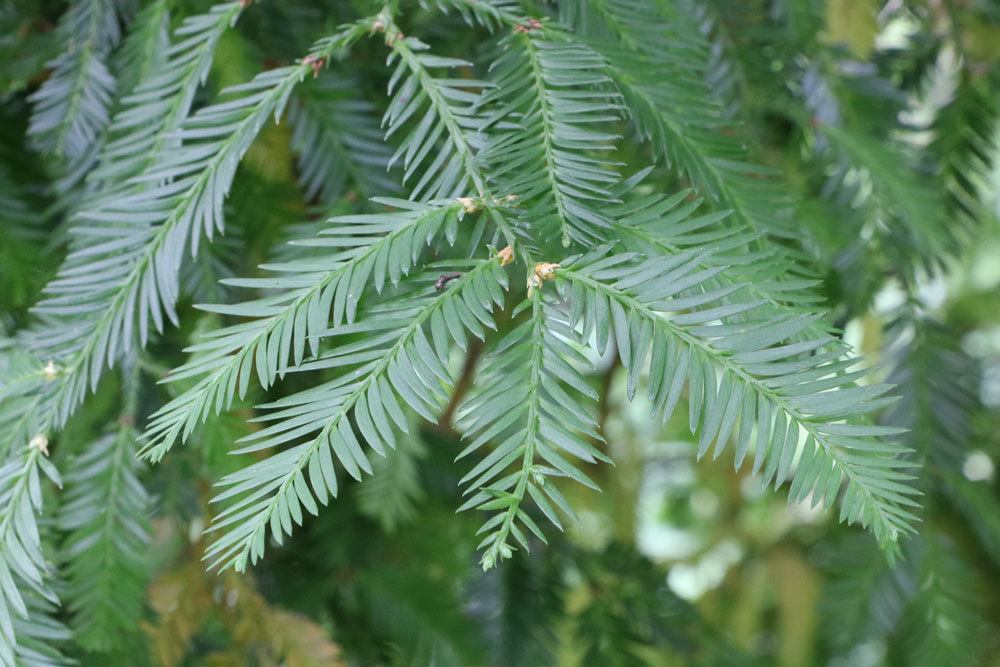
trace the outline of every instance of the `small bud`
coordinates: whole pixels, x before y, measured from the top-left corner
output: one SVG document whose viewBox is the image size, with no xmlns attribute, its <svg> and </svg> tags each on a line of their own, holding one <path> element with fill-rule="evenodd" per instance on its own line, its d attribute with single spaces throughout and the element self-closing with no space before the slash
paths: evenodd
<svg viewBox="0 0 1000 667">
<path fill-rule="evenodd" d="M 528 288 L 529 294 L 536 288 L 540 287 L 544 281 L 551 279 L 554 275 L 556 269 L 561 266 L 557 263 L 547 263 L 543 262 L 535 265 L 533 273 L 529 278 L 528 283 Z"/>
<path fill-rule="evenodd" d="M 525 24 L 519 24 L 514 27 L 515 32 L 523 34 L 527 34 L 535 30 L 539 30 L 543 27 L 541 22 L 534 18 L 530 18 Z"/>
<path fill-rule="evenodd" d="M 44 376 L 47 380 L 51 381 L 55 379 L 58 372 L 56 367 L 53 361 L 49 360 L 47 364 L 44 366 L 43 371 Z"/>
<path fill-rule="evenodd" d="M 48 445 L 49 443 L 45 434 L 38 434 L 29 441 L 28 446 L 29 449 L 34 449 L 40 451 L 44 456 L 49 457 Z"/>
<path fill-rule="evenodd" d="M 312 54 L 311 54 L 302 59 L 302 63 L 311 66 L 312 71 L 314 78 L 318 77 L 323 68 L 326 64 L 326 59 Z"/>
<path fill-rule="evenodd" d="M 499 251 L 497 256 L 500 258 L 500 267 L 507 266 L 507 265 L 513 262 L 514 258 L 514 251 L 512 246 L 509 245 Z"/>
<path fill-rule="evenodd" d="M 480 209 L 480 203 L 471 197 L 458 197 L 457 200 L 462 206 L 466 213 L 477 213 Z"/>
</svg>

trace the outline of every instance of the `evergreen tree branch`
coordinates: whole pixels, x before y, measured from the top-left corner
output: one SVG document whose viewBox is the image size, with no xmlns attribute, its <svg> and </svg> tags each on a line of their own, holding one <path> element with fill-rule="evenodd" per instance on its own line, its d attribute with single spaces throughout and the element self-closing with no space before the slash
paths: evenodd
<svg viewBox="0 0 1000 667">
<path fill-rule="evenodd" d="M 67 50 L 49 64 L 53 69 L 52 74 L 31 98 L 34 105 L 29 131 L 38 149 L 48 155 L 65 159 L 72 164 L 83 160 L 95 147 L 108 121 L 116 83 L 107 65 L 107 56 L 122 37 L 113 0 L 74 0 L 61 19 L 57 29 Z"/>
<path fill-rule="evenodd" d="M 43 510 L 40 472 L 56 485 L 60 485 L 58 472 L 47 459 L 47 440 L 42 436 L 38 436 L 0 468 L 0 664 L 12 666 L 17 664 L 22 647 L 21 635 L 37 636 L 40 625 L 52 623 L 47 619 L 37 617 L 29 599 L 37 594 L 53 605 L 59 601 L 47 585 L 47 567 L 41 546 L 37 516 Z"/>
<path fill-rule="evenodd" d="M 315 515 L 338 491 L 334 456 L 354 480 L 374 471 L 360 444 L 364 442 L 379 455 L 395 445 L 394 427 L 404 431 L 408 428 L 399 402 L 431 421 L 443 406 L 453 381 L 444 363 L 453 342 L 465 346 L 468 332 L 483 339 L 485 327 L 493 328 L 491 312 L 494 305 L 502 306 L 506 277 L 500 266 L 509 256 L 503 253 L 493 259 L 470 262 L 468 270 L 442 290 L 435 287 L 436 275 L 417 276 L 408 282 L 413 291 L 396 303 L 373 307 L 357 322 L 330 328 L 323 336 L 365 335 L 362 340 L 337 346 L 314 361 L 299 365 L 298 370 L 329 368 L 354 369 L 319 386 L 263 406 L 271 411 L 258 420 L 275 423 L 243 439 L 242 453 L 274 449 L 307 435 L 308 439 L 223 478 L 218 485 L 224 488 L 213 500 L 231 502 L 217 517 L 211 531 L 224 531 L 205 553 L 211 567 L 243 569 L 263 556 L 267 531 L 279 543 L 303 520 L 302 508 Z M 452 265 L 434 266 L 443 270 Z M 355 424 L 362 437 L 355 435 Z"/>
<path fill-rule="evenodd" d="M 480 389 L 462 408 L 459 427 L 472 442 L 460 453 L 460 459 L 494 440 L 501 442 L 490 454 L 482 458 L 459 482 L 466 485 L 465 495 L 473 494 L 458 510 L 475 509 L 493 514 L 478 531 L 486 534 L 478 548 L 483 549 L 481 564 L 487 570 L 513 555 L 514 542 L 529 550 L 527 530 L 546 543 L 545 535 L 522 506 L 529 498 L 555 527 L 563 529 L 552 504 L 575 520 L 567 501 L 555 486 L 554 477 L 568 477 L 595 490 L 598 486 L 565 457 L 565 453 L 588 463 L 611 461 L 587 441 L 604 441 L 596 429 L 598 425 L 577 400 L 577 394 L 593 400 L 597 395 L 574 366 L 587 363 L 572 327 L 543 302 L 541 291 L 534 288 L 528 299 L 514 310 L 514 315 L 529 309 L 530 317 L 501 340 L 486 361 L 476 384 Z"/>
<path fill-rule="evenodd" d="M 750 162 L 746 147 L 722 113 L 705 84 L 705 72 L 712 54 L 694 22 L 667 3 L 656 8 L 641 0 L 580 0 L 564 4 L 564 17 L 609 64 L 608 72 L 621 92 L 626 106 L 642 135 L 651 142 L 655 157 L 672 166 L 720 210 L 731 210 L 734 222 L 767 237 L 795 240 L 800 236 L 787 219 L 790 208 L 789 198 L 776 183 L 774 170 Z"/>
<path fill-rule="evenodd" d="M 229 90 L 240 97 L 207 107 L 185 121 L 176 135 L 182 147 L 164 146 L 136 183 L 148 184 L 80 215 L 89 224 L 75 228 L 77 233 L 95 240 L 72 253 L 57 279 L 46 290 L 51 295 L 35 308 L 42 317 L 63 325 L 40 328 L 34 344 L 40 355 L 55 359 L 59 366 L 59 384 L 46 401 L 44 421 L 46 430 L 60 427 L 103 373 L 104 366 L 112 366 L 138 340 L 142 347 L 148 341 L 150 325 L 162 331 L 165 319 L 177 324 L 175 305 L 178 294 L 178 272 L 186 247 L 196 254 L 201 234 L 211 238 L 214 232 L 223 230 L 222 204 L 230 188 L 238 163 L 270 116 L 280 117 L 291 92 L 303 79 L 351 43 L 370 32 L 374 18 L 345 27 L 337 35 L 318 41 L 309 56 L 290 66 L 264 72 L 250 82 Z"/>
<path fill-rule="evenodd" d="M 265 266 L 282 275 L 276 278 L 228 280 L 227 285 L 278 290 L 277 294 L 237 305 L 202 306 L 207 311 L 253 319 L 247 323 L 213 332 L 207 341 L 189 349 L 201 354 L 169 375 L 168 380 L 175 381 L 208 374 L 193 387 L 153 414 L 144 436 L 143 455 L 153 461 L 160 460 L 177 438 L 186 439 L 199 421 L 230 406 L 236 396 L 244 398 L 254 371 L 263 389 L 271 386 L 280 372 L 302 365 L 308 350 L 313 356 L 319 352 L 317 336 L 328 329 L 355 322 L 358 305 L 370 289 L 381 292 L 387 281 L 394 286 L 413 268 L 423 248 L 444 233 L 453 242 L 465 208 L 459 201 L 444 201 L 416 204 L 400 200 L 380 199 L 380 203 L 400 207 L 397 213 L 334 217 L 318 238 L 299 244 L 330 249 L 322 256 Z"/>
<path fill-rule="evenodd" d="M 354 82 L 336 78 L 327 72 L 301 87 L 289 111 L 289 121 L 293 129 L 292 148 L 298 152 L 299 180 L 307 200 L 317 199 L 328 205 L 344 194 L 347 187 L 356 186 L 365 199 L 398 192 L 398 183 L 394 177 L 386 173 L 392 156 L 392 149 L 384 143 L 382 133 L 374 119 L 374 106 L 360 98 Z"/>
<path fill-rule="evenodd" d="M 65 499 L 60 507 L 58 525 L 68 533 L 60 554 L 68 580 L 65 595 L 67 604 L 73 615 L 74 634 L 78 642 L 89 650 L 103 652 L 127 647 L 130 634 L 137 630 L 135 622 L 142 614 L 149 569 L 150 528 L 147 515 L 152 502 L 139 477 L 139 463 L 135 455 L 138 434 L 135 429 L 140 376 L 135 364 L 123 369 L 123 407 L 115 429 L 99 437 L 74 459 L 66 479 Z"/>
<path fill-rule="evenodd" d="M 867 371 L 850 370 L 858 361 L 840 358 L 839 351 L 811 354 L 828 343 L 827 337 L 792 343 L 790 339 L 817 318 L 803 315 L 731 320 L 734 315 L 751 312 L 760 302 L 717 303 L 730 289 L 703 291 L 697 287 L 720 272 L 721 268 L 697 272 L 697 251 L 632 263 L 628 255 L 610 256 L 600 250 L 553 271 L 573 308 L 572 322 L 582 324 L 584 340 L 595 331 L 597 350 L 602 353 L 613 330 L 623 365 L 629 370 L 628 393 L 634 395 L 647 353 L 651 353 L 650 394 L 657 418 L 671 415 L 686 379 L 688 384 L 690 430 L 699 432 L 698 457 L 705 455 L 714 441 L 716 458 L 721 453 L 739 421 L 736 442 L 736 464 L 741 465 L 750 448 L 752 431 L 757 431 L 753 470 L 778 485 L 791 478 L 790 503 L 811 497 L 813 504 L 831 505 L 844 482 L 847 490 L 841 501 L 840 519 L 868 526 L 891 556 L 897 551 L 897 539 L 913 530 L 916 490 L 909 486 L 911 463 L 900 456 L 908 450 L 878 437 L 898 433 L 898 429 L 840 422 L 893 402 L 884 396 L 889 385 L 854 385 Z"/>
<path fill-rule="evenodd" d="M 604 128 L 618 117 L 618 98 L 606 85 L 611 82 L 603 72 L 607 63 L 585 45 L 565 41 L 550 41 L 530 34 L 542 28 L 538 27 L 517 30 L 501 44 L 503 52 L 491 68 L 496 87 L 484 97 L 483 107 L 497 106 L 486 123 L 492 125 L 506 122 L 511 129 L 498 131 L 480 156 L 488 167 L 489 177 L 499 192 L 516 193 L 520 205 L 526 208 L 523 215 L 538 226 L 557 224 L 564 246 L 575 240 L 585 243 L 600 238 L 612 224 L 600 211 L 600 204 L 616 201 L 610 190 L 620 178 L 615 170 L 618 163 L 592 155 L 609 154 L 614 148 L 613 140 L 619 138 Z"/>
</svg>

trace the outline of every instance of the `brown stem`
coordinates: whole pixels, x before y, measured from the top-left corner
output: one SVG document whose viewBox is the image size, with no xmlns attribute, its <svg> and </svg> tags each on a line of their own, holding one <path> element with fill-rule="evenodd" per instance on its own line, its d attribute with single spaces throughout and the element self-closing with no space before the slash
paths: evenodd
<svg viewBox="0 0 1000 667">
<path fill-rule="evenodd" d="M 467 392 L 472 385 L 476 367 L 484 348 L 483 342 L 473 338 L 469 345 L 467 355 L 459 378 L 455 385 L 450 401 L 439 417 L 438 428 L 443 431 L 453 432 L 453 420 L 458 407 Z"/>
</svg>

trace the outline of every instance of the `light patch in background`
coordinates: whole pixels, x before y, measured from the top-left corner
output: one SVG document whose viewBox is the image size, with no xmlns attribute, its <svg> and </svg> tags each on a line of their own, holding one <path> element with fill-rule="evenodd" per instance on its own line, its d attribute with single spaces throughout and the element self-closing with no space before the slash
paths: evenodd
<svg viewBox="0 0 1000 667">
<path fill-rule="evenodd" d="M 673 592 L 683 599 L 694 601 L 706 592 L 719 586 L 730 568 L 743 558 L 743 549 L 735 540 L 726 540 L 715 547 L 694 563 L 679 563 L 671 567 L 667 577 L 667 582 Z"/>
<path fill-rule="evenodd" d="M 925 278 L 918 281 L 916 292 L 916 297 L 921 304 L 927 309 L 933 311 L 942 307 L 946 301 L 948 296 L 948 287 L 945 280 L 938 276 L 931 278 Z"/>
<path fill-rule="evenodd" d="M 699 488 L 692 493 L 689 500 L 691 509 L 694 516 L 701 520 L 709 520 L 715 516 L 719 508 L 720 503 L 716 494 L 708 488 Z"/>
<path fill-rule="evenodd" d="M 981 381 L 979 389 L 980 399 L 985 406 L 991 408 L 1000 407 L 1000 327 L 993 327 L 980 329 L 970 332 L 963 337 L 961 345 L 964 352 L 974 358 L 980 360 L 982 371 Z"/>
<path fill-rule="evenodd" d="M 877 314 L 882 315 L 892 313 L 902 305 L 906 299 L 906 293 L 899 283 L 897 279 L 889 279 L 883 286 L 874 296 L 872 304 L 872 310 Z"/>
<path fill-rule="evenodd" d="M 886 653 L 886 647 L 883 641 L 868 641 L 853 647 L 847 655 L 830 660 L 829 667 L 876 667 L 884 664 Z"/>
<path fill-rule="evenodd" d="M 983 367 L 980 391 L 980 399 L 984 406 L 991 408 L 1000 407 L 1000 364 L 996 363 L 986 364 Z"/>
<path fill-rule="evenodd" d="M 980 291 L 988 291 L 1000 286 L 1000 241 L 992 240 L 974 248 L 974 255 L 969 273 L 969 280 L 973 288 Z"/>
<path fill-rule="evenodd" d="M 694 480 L 694 474 L 689 463 L 687 465 L 650 463 L 647 467 L 637 501 L 636 540 L 638 550 L 652 560 L 675 560 L 689 557 L 700 548 L 700 540 L 690 531 L 666 523 L 661 515 L 665 497 L 669 489 L 690 488 Z"/>
<path fill-rule="evenodd" d="M 990 481 L 993 477 L 995 468 L 992 459 L 983 451 L 977 450 L 970 453 L 963 464 L 962 469 L 963 474 L 969 481 Z"/>
</svg>

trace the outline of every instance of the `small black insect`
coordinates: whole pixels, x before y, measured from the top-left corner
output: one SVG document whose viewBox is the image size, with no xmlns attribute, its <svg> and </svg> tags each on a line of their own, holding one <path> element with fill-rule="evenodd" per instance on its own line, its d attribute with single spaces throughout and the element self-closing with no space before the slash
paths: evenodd
<svg viewBox="0 0 1000 667">
<path fill-rule="evenodd" d="M 435 283 L 435 287 L 438 291 L 445 289 L 448 283 L 460 277 L 463 274 L 456 272 L 449 272 L 441 274 Z"/>
</svg>

